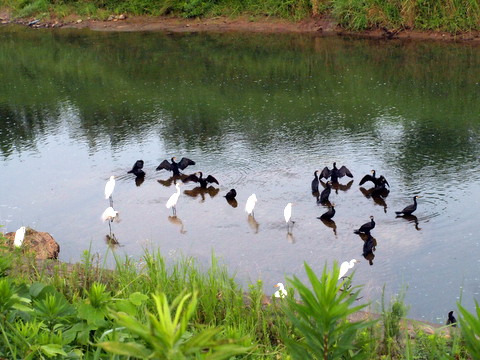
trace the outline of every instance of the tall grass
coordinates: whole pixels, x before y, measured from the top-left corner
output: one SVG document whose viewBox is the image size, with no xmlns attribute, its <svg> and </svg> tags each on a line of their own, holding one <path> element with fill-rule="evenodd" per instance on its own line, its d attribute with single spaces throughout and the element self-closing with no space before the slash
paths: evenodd
<svg viewBox="0 0 480 360">
<path fill-rule="evenodd" d="M 225 16 L 277 17 L 296 21 L 318 15 L 331 15 L 339 25 L 351 30 L 363 30 L 373 28 L 401 29 L 410 28 L 422 30 L 442 30 L 456 32 L 480 29 L 480 3 L 476 0 L 95 0 L 86 2 L 81 0 L 1 0 L 1 6 L 13 9 L 15 16 L 22 17 L 36 16 L 42 18 L 52 15 L 63 16 L 72 13 L 99 18 L 103 18 L 109 13 L 126 13 L 135 15 L 174 16 L 187 18 Z"/>
</svg>

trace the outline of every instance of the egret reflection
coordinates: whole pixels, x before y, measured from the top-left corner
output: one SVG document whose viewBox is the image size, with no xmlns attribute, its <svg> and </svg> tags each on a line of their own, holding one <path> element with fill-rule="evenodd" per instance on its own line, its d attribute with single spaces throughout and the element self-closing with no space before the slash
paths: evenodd
<svg viewBox="0 0 480 360">
<path fill-rule="evenodd" d="M 254 232 L 256 235 L 259 231 L 259 224 L 254 217 L 253 214 L 249 214 L 247 217 L 247 220 L 250 227 Z"/>
<path fill-rule="evenodd" d="M 168 216 L 168 221 L 176 226 L 179 226 L 180 228 L 180 232 L 181 234 L 185 234 L 187 232 L 184 228 L 184 225 L 182 220 L 175 215 L 171 216 L 172 215 Z"/>
</svg>

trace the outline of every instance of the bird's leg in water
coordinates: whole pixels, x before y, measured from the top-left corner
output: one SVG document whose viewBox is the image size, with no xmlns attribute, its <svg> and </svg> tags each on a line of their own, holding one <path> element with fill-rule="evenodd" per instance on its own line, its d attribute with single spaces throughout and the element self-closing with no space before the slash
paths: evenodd
<svg viewBox="0 0 480 360">
<path fill-rule="evenodd" d="M 113 200 L 112 195 L 110 195 L 109 200 L 110 206 L 113 207 Z"/>
<path fill-rule="evenodd" d="M 113 222 L 113 218 L 112 220 L 108 221 L 109 226 L 109 230 L 110 236 L 112 235 L 111 222 Z"/>
</svg>

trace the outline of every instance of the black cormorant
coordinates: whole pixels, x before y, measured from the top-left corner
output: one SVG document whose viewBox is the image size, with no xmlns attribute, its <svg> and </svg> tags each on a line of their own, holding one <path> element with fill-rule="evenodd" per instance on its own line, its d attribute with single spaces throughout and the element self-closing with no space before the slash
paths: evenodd
<svg viewBox="0 0 480 360">
<path fill-rule="evenodd" d="M 131 170 L 126 173 L 132 173 L 138 178 L 142 178 L 145 176 L 145 172 L 142 170 L 144 165 L 144 161 L 142 160 L 137 160 Z"/>
<path fill-rule="evenodd" d="M 319 189 L 319 177 L 318 173 L 321 171 L 317 170 L 314 173 L 314 179 L 312 180 L 311 187 L 312 193 L 318 193 Z"/>
<path fill-rule="evenodd" d="M 209 175 L 205 178 L 203 178 L 203 174 L 202 172 L 199 172 L 192 174 L 185 178 L 183 181 L 184 182 L 192 181 L 200 183 L 201 188 L 207 188 L 207 184 L 210 183 L 215 183 L 219 184 L 216 178 L 215 178 L 211 175 Z"/>
<path fill-rule="evenodd" d="M 325 188 L 321 193 L 318 201 L 323 204 L 329 202 L 329 196 L 331 192 L 332 185 L 332 181 L 328 181 Z"/>
<path fill-rule="evenodd" d="M 364 183 L 369 181 L 373 182 L 375 186 L 385 185 L 389 186 L 389 184 L 388 182 L 383 175 L 377 178 L 376 176 L 376 172 L 375 170 L 371 170 L 372 175 L 370 175 L 368 174 L 363 177 L 360 182 L 359 185 L 363 185 Z"/>
<path fill-rule="evenodd" d="M 413 199 L 414 203 L 405 207 L 402 211 L 397 211 L 395 212 L 397 216 L 406 215 L 411 215 L 417 208 L 417 198 L 419 198 L 422 196 L 417 196 L 419 195 L 413 197 Z"/>
<path fill-rule="evenodd" d="M 353 231 L 356 234 L 364 233 L 366 234 L 370 233 L 370 232 L 375 226 L 374 216 L 370 216 L 371 221 L 364 224 L 358 229 Z"/>
<path fill-rule="evenodd" d="M 453 314 L 453 311 L 450 311 L 448 314 L 448 318 L 446 324 L 447 325 L 453 325 L 451 326 L 456 327 L 457 320 L 456 319 Z"/>
<path fill-rule="evenodd" d="M 335 214 L 336 212 L 334 206 L 336 205 L 332 204 L 329 206 L 329 210 L 324 213 L 319 217 L 317 218 L 320 219 L 327 220 L 331 220 Z"/>
<path fill-rule="evenodd" d="M 232 190 L 228 191 L 226 195 L 223 196 L 228 200 L 232 200 L 236 198 L 237 193 L 235 189 L 230 189 Z"/>
<path fill-rule="evenodd" d="M 184 157 L 177 164 L 176 160 L 176 156 L 171 158 L 171 163 L 167 160 L 163 160 L 156 169 L 158 171 L 164 169 L 170 171 L 172 171 L 175 176 L 179 176 L 180 174 L 180 170 L 184 170 L 187 166 L 191 165 L 195 165 L 195 161 L 189 159 Z"/>
<path fill-rule="evenodd" d="M 322 170 L 320 177 L 321 179 L 322 177 L 328 180 L 329 176 L 332 183 L 337 183 L 339 178 L 346 176 L 353 178 L 353 176 L 349 169 L 344 166 L 342 166 L 339 170 L 336 166 L 336 162 L 333 163 L 333 167 L 331 170 L 326 167 Z"/>
</svg>

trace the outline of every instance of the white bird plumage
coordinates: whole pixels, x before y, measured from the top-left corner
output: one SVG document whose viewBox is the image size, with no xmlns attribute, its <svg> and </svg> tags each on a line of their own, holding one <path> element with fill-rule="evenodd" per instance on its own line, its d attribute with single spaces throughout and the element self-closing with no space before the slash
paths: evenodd
<svg viewBox="0 0 480 360">
<path fill-rule="evenodd" d="M 255 194 L 253 194 L 248 197 L 245 207 L 245 210 L 248 215 L 254 215 L 253 211 L 256 203 L 257 202 L 257 198 Z"/>
<path fill-rule="evenodd" d="M 173 214 L 174 216 L 176 213 L 176 206 L 178 199 L 180 195 L 180 187 L 179 183 L 175 183 L 176 191 L 175 193 L 171 195 L 166 204 L 166 206 L 168 209 L 172 208 Z"/>
<path fill-rule="evenodd" d="M 274 286 L 280 288 L 274 293 L 274 297 L 278 298 L 282 298 L 286 297 L 288 293 L 284 287 L 283 283 L 278 283 Z"/>
<path fill-rule="evenodd" d="M 351 262 L 346 261 L 342 262 L 342 263 L 340 266 L 339 279 L 340 279 L 345 276 L 345 275 L 348 271 L 350 269 L 354 267 L 354 264 L 358 262 L 356 259 L 353 259 L 349 261 Z"/>
<path fill-rule="evenodd" d="M 285 206 L 284 211 L 284 215 L 285 221 L 287 225 L 287 232 L 290 232 L 290 221 L 292 213 L 292 203 L 289 203 Z M 292 224 L 294 223 L 292 220 Z"/>
<path fill-rule="evenodd" d="M 23 243 L 25 236 L 26 231 L 26 227 L 25 226 L 21 226 L 15 233 L 14 244 L 15 247 L 21 247 Z"/>
<path fill-rule="evenodd" d="M 107 182 L 105 186 L 105 199 L 107 199 L 111 197 L 113 193 L 115 186 L 115 178 L 112 174 Z"/>
<path fill-rule="evenodd" d="M 112 208 L 113 206 L 113 201 L 112 196 L 115 186 L 115 178 L 112 174 L 107 182 L 105 186 L 105 199 L 109 199 L 110 205 Z"/>
<path fill-rule="evenodd" d="M 116 211 L 110 206 L 103 212 L 101 217 L 103 221 L 108 221 L 106 220 L 112 221 L 115 219 L 118 214 L 118 211 Z"/>
</svg>

